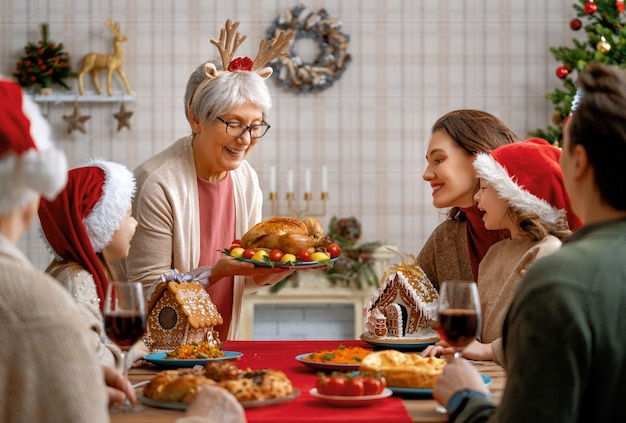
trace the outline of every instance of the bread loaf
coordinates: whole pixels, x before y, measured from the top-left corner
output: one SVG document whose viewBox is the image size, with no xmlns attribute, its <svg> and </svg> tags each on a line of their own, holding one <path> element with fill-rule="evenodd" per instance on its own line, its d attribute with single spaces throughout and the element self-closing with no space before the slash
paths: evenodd
<svg viewBox="0 0 626 423">
<path fill-rule="evenodd" d="M 404 353 L 394 350 L 384 350 L 371 353 L 362 359 L 359 370 L 361 373 L 370 372 L 378 372 L 383 374 L 387 381 L 387 385 L 392 387 L 407 388 L 422 388 L 424 389 L 433 388 L 440 374 L 441 374 L 446 361 L 442 359 L 434 357 L 423 358 L 418 353 Z"/>
</svg>

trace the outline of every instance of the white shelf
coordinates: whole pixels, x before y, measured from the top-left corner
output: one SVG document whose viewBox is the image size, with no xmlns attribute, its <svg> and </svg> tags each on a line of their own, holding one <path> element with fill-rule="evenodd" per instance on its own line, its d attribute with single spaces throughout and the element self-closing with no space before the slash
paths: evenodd
<svg viewBox="0 0 626 423">
<path fill-rule="evenodd" d="M 58 104 L 65 103 L 110 103 L 129 102 L 133 101 L 133 96 L 125 93 L 126 92 L 114 92 L 112 96 L 107 95 L 106 93 L 102 94 L 98 94 L 94 91 L 92 92 L 86 92 L 85 95 L 81 95 L 77 92 L 63 92 L 57 93 L 55 92 L 49 95 L 33 94 L 33 100 L 38 103 Z"/>
</svg>

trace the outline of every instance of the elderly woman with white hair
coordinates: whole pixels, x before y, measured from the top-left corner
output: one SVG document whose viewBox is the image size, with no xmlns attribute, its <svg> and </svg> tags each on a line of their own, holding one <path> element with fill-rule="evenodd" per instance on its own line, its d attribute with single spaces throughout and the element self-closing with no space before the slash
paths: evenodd
<svg viewBox="0 0 626 423">
<path fill-rule="evenodd" d="M 272 69 L 264 66 L 268 61 L 286 54 L 289 37 L 282 34 L 271 42 L 261 44 L 261 50 L 254 61 L 247 57 L 233 58 L 236 49 L 246 36 L 234 35 L 239 23 L 227 21 L 219 40 L 210 40 L 219 49 L 222 60 L 222 71 L 212 63 L 203 63 L 190 75 L 184 98 L 184 109 L 192 134 L 182 138 L 135 169 L 137 192 L 133 206 L 133 212 L 138 224 L 126 262 L 127 277 L 132 281 L 141 281 L 146 289 L 162 275 L 174 268 L 184 273 L 200 267 L 210 268 L 207 290 L 223 319 L 223 323 L 215 328 L 222 341 L 236 337 L 244 291 L 249 291 L 281 281 L 290 271 L 283 268 L 265 268 L 224 256 L 220 252 L 262 219 L 262 195 L 256 172 L 245 159 L 271 127 L 265 118 L 271 107 L 271 99 L 265 79 L 271 75 Z M 230 40 L 234 40 L 233 46 L 228 45 Z"/>
</svg>

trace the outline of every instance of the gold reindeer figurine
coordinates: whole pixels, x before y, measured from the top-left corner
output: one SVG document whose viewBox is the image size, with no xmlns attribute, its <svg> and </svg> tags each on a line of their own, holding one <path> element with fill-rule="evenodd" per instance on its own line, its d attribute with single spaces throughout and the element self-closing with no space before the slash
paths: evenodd
<svg viewBox="0 0 626 423">
<path fill-rule="evenodd" d="M 83 77 L 86 73 L 91 72 L 95 89 L 98 94 L 103 94 L 99 82 L 99 72 L 105 68 L 107 71 L 107 92 L 110 97 L 112 93 L 111 83 L 113 72 L 117 72 L 121 78 L 124 84 L 127 93 L 131 95 L 131 90 L 127 79 L 122 69 L 124 57 L 124 51 L 122 44 L 128 38 L 120 33 L 119 23 L 108 20 L 104 23 L 114 33 L 113 45 L 114 43 L 114 54 L 104 54 L 92 52 L 88 53 L 83 59 L 82 68 L 78 76 L 79 91 L 80 95 L 84 95 Z"/>
</svg>

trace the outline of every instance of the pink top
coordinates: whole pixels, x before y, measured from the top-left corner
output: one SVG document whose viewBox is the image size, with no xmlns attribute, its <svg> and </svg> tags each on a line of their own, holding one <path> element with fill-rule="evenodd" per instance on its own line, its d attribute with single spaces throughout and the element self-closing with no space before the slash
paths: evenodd
<svg viewBox="0 0 626 423">
<path fill-rule="evenodd" d="M 198 189 L 200 232 L 200 258 L 198 266 L 211 266 L 224 255 L 220 251 L 228 247 L 235 238 L 235 208 L 233 182 L 229 172 L 224 180 L 217 182 L 210 182 L 197 177 Z M 234 277 L 227 277 L 211 285 L 207 290 L 223 319 L 223 324 L 214 328 L 220 333 L 220 340 L 226 341 L 228 334 L 231 320 L 233 305 L 233 291 Z"/>
</svg>

